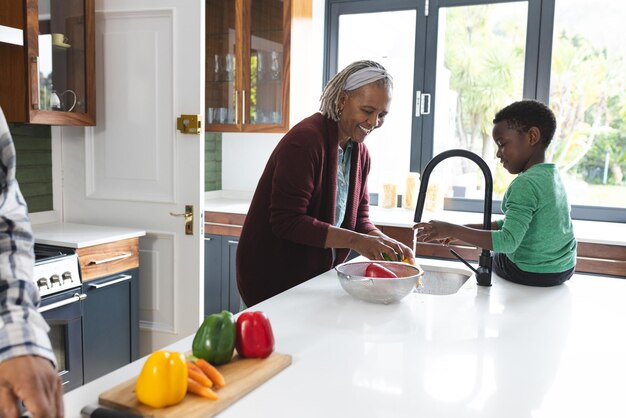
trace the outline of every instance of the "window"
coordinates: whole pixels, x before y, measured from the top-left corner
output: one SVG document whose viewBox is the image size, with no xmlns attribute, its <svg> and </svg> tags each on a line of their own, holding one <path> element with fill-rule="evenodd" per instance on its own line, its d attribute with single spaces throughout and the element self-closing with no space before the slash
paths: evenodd
<svg viewBox="0 0 626 418">
<path fill-rule="evenodd" d="M 494 211 L 499 212 L 499 201 L 513 177 L 497 161 L 491 136 L 492 120 L 497 109 L 522 98 L 533 98 L 547 102 L 555 112 L 559 129 L 548 151 L 550 159 L 557 164 L 568 187 L 574 218 L 626 222 L 626 194 L 623 189 L 626 159 L 626 97 L 620 94 L 626 86 L 625 47 L 619 38 L 608 34 L 619 32 L 619 26 L 626 16 L 626 6 L 610 1 L 575 0 L 575 6 L 568 1 L 540 0 L 507 1 L 443 0 L 436 2 L 392 0 L 377 2 L 361 0 L 329 0 L 327 7 L 327 35 L 326 80 L 350 62 L 359 59 L 374 59 L 386 66 L 395 78 L 394 100 L 384 128 L 373 133 L 367 142 L 374 162 L 370 176 L 370 193 L 381 193 L 383 183 L 394 181 L 401 190 L 407 171 L 421 172 L 432 157 L 447 149 L 463 148 L 480 155 L 490 166 L 494 180 Z M 438 165 L 430 179 L 439 183 L 435 187 L 445 195 L 446 210 L 483 211 L 484 182 L 480 171 L 472 162 L 453 158 Z"/>
<path fill-rule="evenodd" d="M 367 146 L 376 161 L 371 167 L 369 187 L 380 191 L 385 183 L 401 184 L 402 180 L 410 170 L 410 153 L 397 151 L 411 148 L 411 111 L 412 95 L 411 90 L 400 87 L 413 84 L 413 72 L 415 36 L 415 10 L 396 11 L 340 15 L 339 20 L 338 69 L 343 68 L 355 61 L 363 59 L 370 59 L 382 64 L 393 77 L 395 86 L 389 114 L 385 119 L 385 129 L 374 130 L 367 141 Z M 381 164 L 385 161 L 393 161 L 393 164 Z M 371 39 L 363 43 L 362 39 Z"/>
<path fill-rule="evenodd" d="M 501 108 L 523 98 L 528 18 L 528 2 L 520 2 L 472 5 L 440 8 L 438 14 L 436 66 L 436 77 L 434 89 L 433 151 L 434 156 L 446 150 L 459 148 L 469 150 L 480 156 L 490 168 L 494 182 L 493 199 L 500 200 L 513 177 L 499 164 L 495 154 L 496 150 L 491 136 L 493 115 Z M 444 161 L 436 167 L 431 178 L 437 189 L 447 190 L 448 197 L 463 199 L 484 199 L 484 176 L 472 161 L 452 158 Z"/>
<path fill-rule="evenodd" d="M 609 0 L 556 1 L 551 63 L 550 92 L 550 105 L 557 117 L 558 126 L 553 145 L 549 148 L 551 158 L 558 166 L 565 179 L 571 203 L 589 217 L 604 207 L 607 219 L 611 217 L 611 212 L 623 213 L 626 206 L 626 95 L 626 45 L 622 37 L 614 34 L 622 33 L 626 12 L 626 6 L 622 3 Z"/>
</svg>

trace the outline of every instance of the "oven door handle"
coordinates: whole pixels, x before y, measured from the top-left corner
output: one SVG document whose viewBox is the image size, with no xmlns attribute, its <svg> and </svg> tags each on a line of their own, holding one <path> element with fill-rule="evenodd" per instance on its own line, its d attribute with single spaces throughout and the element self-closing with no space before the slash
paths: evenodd
<svg viewBox="0 0 626 418">
<path fill-rule="evenodd" d="M 43 307 L 39 307 L 38 311 L 41 313 L 54 309 L 84 300 L 87 298 L 87 295 L 83 293 L 79 294 L 80 293 L 74 293 L 73 297 L 56 302 L 50 304 Z"/>
<path fill-rule="evenodd" d="M 132 277 L 131 275 L 127 275 L 123 274 L 119 278 L 102 283 L 88 283 L 88 287 L 97 289 L 106 287 L 111 285 L 130 280 Z"/>
</svg>

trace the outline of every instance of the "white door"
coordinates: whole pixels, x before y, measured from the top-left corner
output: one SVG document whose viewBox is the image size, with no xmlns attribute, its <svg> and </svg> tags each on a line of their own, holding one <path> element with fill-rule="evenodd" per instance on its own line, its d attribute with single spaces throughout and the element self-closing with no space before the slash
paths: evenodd
<svg viewBox="0 0 626 418">
<path fill-rule="evenodd" d="M 96 5 L 96 60 L 97 126 L 85 131 L 85 197 L 80 208 L 89 212 L 74 216 L 90 222 L 137 227 L 146 230 L 147 235 L 140 239 L 140 354 L 144 355 L 195 332 L 203 316 L 203 229 L 204 161 L 204 128 L 200 134 L 183 134 L 176 129 L 176 117 L 182 114 L 204 114 L 204 0 L 97 0 Z M 170 213 L 184 213 L 186 205 L 192 205 L 194 212 L 192 235 L 185 234 L 184 217 L 173 217 Z"/>
</svg>

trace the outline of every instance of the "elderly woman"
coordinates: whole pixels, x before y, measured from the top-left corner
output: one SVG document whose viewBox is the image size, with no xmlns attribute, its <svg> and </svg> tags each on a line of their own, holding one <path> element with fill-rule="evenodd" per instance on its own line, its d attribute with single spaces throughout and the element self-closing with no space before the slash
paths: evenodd
<svg viewBox="0 0 626 418">
<path fill-rule="evenodd" d="M 340 72 L 328 83 L 322 94 L 320 112 L 301 121 L 284 136 L 273 152 L 260 179 L 244 224 L 237 251 L 237 281 L 240 294 L 247 306 L 251 306 L 316 276 L 345 261 L 351 249 L 372 260 L 384 260 L 383 254 L 413 260 L 412 251 L 405 245 L 385 235 L 369 221 L 369 199 L 367 180 L 370 167 L 370 157 L 364 142 L 370 132 L 382 126 L 390 105 L 392 90 L 392 78 L 380 64 L 372 61 L 357 61 Z"/>
</svg>

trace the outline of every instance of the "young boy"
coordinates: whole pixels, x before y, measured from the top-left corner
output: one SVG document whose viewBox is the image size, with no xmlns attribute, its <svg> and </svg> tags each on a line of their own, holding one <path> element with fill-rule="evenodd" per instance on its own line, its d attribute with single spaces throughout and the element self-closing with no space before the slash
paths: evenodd
<svg viewBox="0 0 626 418">
<path fill-rule="evenodd" d="M 553 112 L 543 103 L 532 100 L 522 100 L 505 107 L 495 115 L 492 135 L 497 147 L 497 155 L 506 171 L 518 175 L 506 190 L 501 206 L 506 218 L 492 223 L 492 231 L 481 230 L 481 225 L 457 225 L 435 220 L 427 223 L 419 223 L 414 226 L 417 231 L 417 239 L 423 241 L 442 241 L 446 243 L 454 238 L 487 249 L 494 250 L 493 268 L 496 274 L 509 281 L 532 286 L 552 286 L 561 284 L 570 278 L 575 270 L 577 245 L 573 233 L 569 204 L 564 186 L 555 164 L 545 162 L 545 152 L 555 134 L 556 122 Z"/>
</svg>

